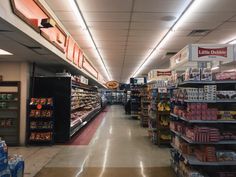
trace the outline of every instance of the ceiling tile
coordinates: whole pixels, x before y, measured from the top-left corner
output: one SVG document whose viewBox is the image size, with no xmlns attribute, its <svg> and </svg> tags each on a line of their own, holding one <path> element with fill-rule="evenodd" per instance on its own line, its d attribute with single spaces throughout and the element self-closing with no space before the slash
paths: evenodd
<svg viewBox="0 0 236 177">
<path fill-rule="evenodd" d="M 116 1 L 106 0 L 98 0 L 100 1 L 94 0 L 89 0 L 81 1 L 77 0 L 77 1 L 79 5 L 83 12 L 84 11 L 89 12 L 93 11 L 97 12 L 98 11 L 102 11 L 102 12 L 106 11 L 111 12 L 109 11 L 116 12 L 126 12 L 131 10 L 132 4 L 132 0 L 120 0 Z"/>
<path fill-rule="evenodd" d="M 130 17 L 130 13 L 128 12 L 124 12 L 126 13 L 122 12 L 117 13 L 115 12 L 84 12 L 83 14 L 87 22 L 91 22 L 95 21 L 100 22 L 106 22 L 104 21 L 110 22 L 108 21 L 113 22 L 128 22 Z"/>
<path fill-rule="evenodd" d="M 174 12 L 179 13 L 183 11 L 185 6 L 191 1 L 189 0 L 184 1 L 180 0 L 148 0 L 148 4 L 146 0 L 136 0 L 134 11 L 137 12 Z"/>
</svg>

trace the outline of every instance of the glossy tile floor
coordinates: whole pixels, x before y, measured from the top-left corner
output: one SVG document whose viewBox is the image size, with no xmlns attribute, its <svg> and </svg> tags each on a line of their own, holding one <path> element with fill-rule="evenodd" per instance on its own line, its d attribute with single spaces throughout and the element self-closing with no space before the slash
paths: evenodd
<svg viewBox="0 0 236 177">
<path fill-rule="evenodd" d="M 131 117 L 124 114 L 124 110 L 122 106 L 112 106 L 101 123 L 89 145 L 71 146 L 34 147 L 27 148 L 23 147 L 14 148 L 10 148 L 10 154 L 16 153 L 21 154 L 25 157 L 26 166 L 25 173 L 25 177 L 34 177 L 32 176 L 41 177 L 155 177 L 175 177 L 170 166 L 170 157 L 168 148 L 159 148 L 151 143 L 147 136 L 147 130 L 140 127 L 138 120 L 133 120 L 128 117 Z"/>
</svg>

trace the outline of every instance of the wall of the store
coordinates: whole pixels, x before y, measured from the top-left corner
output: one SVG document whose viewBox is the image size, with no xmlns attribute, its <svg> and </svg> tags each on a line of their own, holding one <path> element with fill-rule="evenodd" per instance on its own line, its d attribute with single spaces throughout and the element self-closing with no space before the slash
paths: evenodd
<svg viewBox="0 0 236 177">
<path fill-rule="evenodd" d="M 30 74 L 29 69 L 29 64 L 25 62 L 0 62 L 0 75 L 2 75 L 4 81 L 21 81 L 21 102 L 20 121 L 20 144 L 23 145 L 25 144 L 26 131 L 26 127 L 27 109 L 27 99 L 29 95 Z"/>
</svg>

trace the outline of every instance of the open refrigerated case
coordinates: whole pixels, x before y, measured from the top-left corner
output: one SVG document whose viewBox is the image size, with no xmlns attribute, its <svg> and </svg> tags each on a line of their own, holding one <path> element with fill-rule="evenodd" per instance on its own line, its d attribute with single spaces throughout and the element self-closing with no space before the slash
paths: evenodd
<svg viewBox="0 0 236 177">
<path fill-rule="evenodd" d="M 100 112 L 101 108 L 101 99 L 98 93 L 97 88 L 91 86 L 76 82 L 70 77 L 32 77 L 33 89 L 33 97 L 49 97 L 53 98 L 54 102 L 55 131 L 55 142 L 65 142 L 70 140 L 73 135 L 77 132 L 92 119 L 96 115 Z"/>
</svg>

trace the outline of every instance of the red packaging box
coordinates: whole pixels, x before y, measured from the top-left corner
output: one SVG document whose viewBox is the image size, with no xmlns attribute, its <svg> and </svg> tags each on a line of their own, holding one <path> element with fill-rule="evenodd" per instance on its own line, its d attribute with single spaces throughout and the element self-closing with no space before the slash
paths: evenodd
<svg viewBox="0 0 236 177">
<path fill-rule="evenodd" d="M 202 103 L 201 106 L 202 111 L 206 111 L 208 108 L 207 103 Z"/>
</svg>

